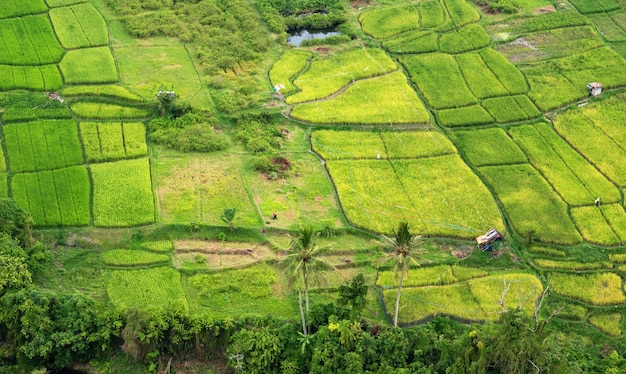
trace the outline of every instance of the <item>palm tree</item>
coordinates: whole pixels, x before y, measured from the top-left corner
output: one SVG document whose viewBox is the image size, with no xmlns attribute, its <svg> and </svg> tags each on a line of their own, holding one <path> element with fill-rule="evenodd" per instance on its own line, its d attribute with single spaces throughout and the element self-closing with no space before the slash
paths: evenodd
<svg viewBox="0 0 626 374">
<path fill-rule="evenodd" d="M 290 252 L 283 261 L 286 265 L 286 273 L 291 284 L 296 280 L 301 279 L 305 294 L 305 298 L 306 312 L 309 313 L 309 297 L 308 292 L 310 282 L 316 283 L 323 280 L 320 270 L 330 269 L 335 268 L 320 257 L 329 250 L 329 246 L 319 246 L 317 242 L 320 234 L 319 232 L 315 232 L 310 226 L 299 227 L 298 236 L 291 238 L 290 245 Z M 304 313 L 301 312 L 303 321 L 303 329 L 306 335 L 306 325 L 304 321 Z M 300 296 L 300 309 L 302 312 L 302 301 Z"/>
<path fill-rule="evenodd" d="M 410 263 L 419 266 L 419 264 L 415 258 L 420 242 L 421 237 L 412 235 L 409 229 L 409 224 L 406 222 L 400 222 L 397 230 L 393 230 L 393 236 L 389 237 L 383 235 L 383 239 L 391 251 L 387 260 L 395 262 L 393 268 L 395 276 L 395 281 L 399 281 L 398 289 L 395 306 L 394 321 L 394 327 L 398 326 L 398 319 L 399 307 L 403 281 L 408 272 Z"/>
</svg>

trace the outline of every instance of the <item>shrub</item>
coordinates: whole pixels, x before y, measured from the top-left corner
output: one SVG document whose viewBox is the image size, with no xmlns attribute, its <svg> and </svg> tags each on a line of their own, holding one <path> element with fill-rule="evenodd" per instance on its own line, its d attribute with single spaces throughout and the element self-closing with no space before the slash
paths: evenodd
<svg viewBox="0 0 626 374">
<path fill-rule="evenodd" d="M 150 131 L 150 139 L 157 143 L 185 152 L 212 152 L 226 149 L 229 145 L 229 140 L 222 134 L 217 132 L 212 124 L 216 121 L 207 113 L 195 111 L 189 111 L 178 117 L 162 117 L 151 120 L 148 124 Z"/>
</svg>

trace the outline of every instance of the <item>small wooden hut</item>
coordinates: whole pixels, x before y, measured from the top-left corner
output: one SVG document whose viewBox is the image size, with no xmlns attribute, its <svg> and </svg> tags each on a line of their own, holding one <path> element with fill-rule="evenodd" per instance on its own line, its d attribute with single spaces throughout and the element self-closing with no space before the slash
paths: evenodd
<svg viewBox="0 0 626 374">
<path fill-rule="evenodd" d="M 587 87 L 590 91 L 590 96 L 597 96 L 601 94 L 602 92 L 603 86 L 601 83 L 597 82 L 592 82 L 587 84 Z"/>
</svg>

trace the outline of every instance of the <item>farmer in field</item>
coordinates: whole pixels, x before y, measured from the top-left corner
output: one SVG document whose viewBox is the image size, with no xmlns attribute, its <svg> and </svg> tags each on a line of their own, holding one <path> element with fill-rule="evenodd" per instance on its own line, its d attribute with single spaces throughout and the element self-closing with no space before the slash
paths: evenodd
<svg viewBox="0 0 626 374">
<path fill-rule="evenodd" d="M 597 197 L 594 202 L 596 207 L 599 206 L 600 200 L 600 199 L 601 198 Z"/>
</svg>

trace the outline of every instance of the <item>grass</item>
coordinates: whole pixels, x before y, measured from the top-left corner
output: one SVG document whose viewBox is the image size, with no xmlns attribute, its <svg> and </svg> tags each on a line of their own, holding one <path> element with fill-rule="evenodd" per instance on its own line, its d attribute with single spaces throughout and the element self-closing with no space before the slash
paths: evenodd
<svg viewBox="0 0 626 374">
<path fill-rule="evenodd" d="M 159 253 L 167 253 L 172 251 L 173 249 L 173 244 L 171 241 L 167 240 L 162 240 L 160 241 L 155 241 L 145 242 L 141 244 L 141 247 L 148 250 Z"/>
<path fill-rule="evenodd" d="M 491 165 L 501 165 L 521 163 L 526 163 L 527 159 L 525 155 L 519 147 L 507 134 L 505 131 L 499 128 L 489 128 L 487 129 L 464 131 L 458 131 L 451 133 L 451 137 L 457 144 L 461 152 L 470 164 L 476 167 Z"/>
<path fill-rule="evenodd" d="M 105 83 L 112 83 L 117 82 L 119 78 L 116 65 L 110 50 L 108 47 L 97 47 L 93 48 L 87 48 L 68 51 L 63 58 L 59 65 L 66 84 L 82 84 Z"/>
<path fill-rule="evenodd" d="M 574 244 L 580 242 L 582 239 L 567 212 L 567 206 L 540 174 L 531 165 L 512 165 L 508 166 L 487 166 L 479 168 L 479 170 L 500 200 L 512 226 L 518 234 L 545 242 L 564 244 Z M 526 181 L 523 186 L 518 185 L 520 180 Z"/>
<path fill-rule="evenodd" d="M 33 0 L 28 2 L 24 2 L 20 0 L 8 0 L 3 3 L 2 9 L 0 11 L 0 18 L 8 18 L 32 14 L 41 13 L 47 11 L 46 3 L 42 0 Z"/>
<path fill-rule="evenodd" d="M 170 262 L 170 256 L 164 254 L 160 254 L 137 250 L 116 249 L 103 252 L 102 256 L 104 264 L 112 266 L 129 267 L 137 267 L 149 265 L 166 264 Z"/>
<path fill-rule="evenodd" d="M 297 88 L 293 83 L 293 79 L 306 68 L 308 61 L 314 56 L 308 51 L 288 49 L 282 54 L 280 58 L 272 67 L 269 73 L 271 83 L 275 86 L 281 83 L 285 88 L 280 90 L 281 94 L 286 95 L 290 94 L 297 90 Z"/>
<path fill-rule="evenodd" d="M 493 118 L 489 114 L 481 105 L 472 105 L 470 106 L 453 109 L 450 109 L 438 111 L 439 122 L 444 126 L 449 127 L 464 126 L 488 124 L 493 122 Z"/>
<path fill-rule="evenodd" d="M 340 52 L 333 56 L 315 60 L 311 64 L 308 70 L 295 79 L 294 83 L 301 91 L 288 97 L 286 101 L 289 104 L 296 104 L 324 98 L 329 96 L 348 84 L 356 80 L 373 77 L 397 70 L 397 66 L 382 50 L 363 48 Z"/>
<path fill-rule="evenodd" d="M 467 24 L 479 21 L 481 17 L 474 7 L 467 2 L 463 0 L 443 0 L 443 3 L 447 10 L 452 22 L 456 27 L 460 27 Z"/>
<path fill-rule="evenodd" d="M 17 18 L 5 19 L 0 19 L 0 34 L 4 43 L 0 43 L 0 64 L 17 65 L 38 65 L 53 64 L 60 61 L 64 52 L 55 35 L 49 20 L 46 14 L 36 14 Z"/>
<path fill-rule="evenodd" d="M 529 119 L 530 117 L 522 107 L 517 102 L 516 98 L 522 98 L 528 101 L 527 96 L 518 96 L 516 97 L 507 96 L 503 97 L 491 98 L 482 101 L 482 105 L 496 121 L 496 122 L 501 123 L 514 122 Z M 532 117 L 536 117 L 541 114 L 535 109 Z M 525 105 L 532 107 L 532 103 L 528 102 Z"/>
<path fill-rule="evenodd" d="M 491 40 L 489 36 L 481 26 L 477 24 L 471 24 L 450 32 L 441 35 L 439 42 L 440 51 L 444 53 L 449 53 L 453 54 L 471 51 L 486 47 L 488 46 Z"/>
<path fill-rule="evenodd" d="M 622 313 L 613 313 L 611 314 L 598 314 L 592 315 L 589 319 L 589 323 L 604 333 L 610 336 L 621 336 L 621 329 Z"/>
<path fill-rule="evenodd" d="M 138 157 L 147 156 L 146 133 L 146 129 L 144 123 L 81 122 L 80 125 L 80 132 L 86 158 L 88 162 L 99 162 Z"/>
<path fill-rule="evenodd" d="M 561 295 L 579 300 L 594 305 L 610 305 L 623 304 L 626 300 L 622 288 L 622 279 L 618 274 L 607 272 L 600 272 L 592 274 L 580 275 L 560 273 L 551 273 L 549 276 L 554 292 Z"/>
<path fill-rule="evenodd" d="M 625 18 L 623 13 L 615 13 L 611 15 L 604 13 L 599 13 L 588 16 L 597 27 L 601 34 L 607 41 L 612 42 L 626 41 L 626 30 L 621 27 L 618 20 Z"/>
<path fill-rule="evenodd" d="M 82 166 L 32 173 L 23 173 L 15 174 L 12 179 L 12 196 L 20 207 L 30 212 L 36 226 L 85 226 L 90 224 L 91 219 L 90 206 L 90 182 L 86 169 Z"/>
<path fill-rule="evenodd" d="M 159 150 L 160 157 L 154 160 L 154 176 L 159 221 L 170 223 L 201 223 L 220 226 L 226 225 L 219 217 L 226 208 L 237 208 L 235 226 L 257 226 L 260 222 L 253 203 L 250 199 L 241 173 L 241 158 L 235 154 L 191 155 L 179 153 L 172 151 Z"/>
<path fill-rule="evenodd" d="M 26 122 L 41 119 L 73 119 L 70 111 L 64 108 L 57 109 L 43 108 L 35 108 L 31 109 L 10 107 L 6 109 L 2 115 L 2 120 L 4 124 L 7 124 L 15 122 Z"/>
<path fill-rule="evenodd" d="M 103 46 L 109 44 L 109 39 L 107 26 L 101 14 L 90 4 L 80 4 L 67 7 L 54 8 L 50 10 L 49 15 L 58 38 L 64 48 L 69 49 Z"/>
<path fill-rule="evenodd" d="M 152 307 L 187 312 L 189 308 L 181 285 L 180 274 L 174 269 L 167 267 L 157 267 L 156 268 L 125 270 L 114 270 L 109 272 L 109 281 L 107 287 L 107 293 L 111 303 L 121 309 L 140 309 Z"/>
<path fill-rule="evenodd" d="M 571 0 L 570 2 L 578 9 L 580 13 L 585 14 L 607 12 L 615 10 L 620 9 L 619 3 L 615 0 Z"/>
<path fill-rule="evenodd" d="M 77 124 L 72 120 L 41 120 L 41 121 L 22 123 L 4 126 L 7 154 L 11 171 L 15 173 L 20 172 L 54 169 L 83 163 L 83 155 L 78 136 Z"/>
<path fill-rule="evenodd" d="M 572 208 L 570 212 L 573 220 L 585 240 L 594 243 L 602 245 L 613 245 L 620 244 L 620 240 L 604 217 L 600 209 L 593 206 L 583 207 Z"/>
<path fill-rule="evenodd" d="M 442 134 L 436 131 L 411 131 L 409 132 L 381 132 L 380 136 L 384 142 L 388 157 L 392 159 L 405 158 L 415 158 L 439 156 L 452 154 L 456 154 L 457 152 L 453 144 Z"/>
<path fill-rule="evenodd" d="M 344 227 L 344 219 L 331 183 L 323 166 L 315 156 L 306 153 L 298 154 L 285 154 L 291 161 L 293 174 L 285 178 L 272 180 L 255 172 L 246 171 L 244 177 L 252 192 L 256 203 L 264 220 L 268 226 L 283 229 L 297 230 L 298 226 L 305 224 L 321 230 L 327 227 L 331 229 Z M 270 220 L 272 213 L 277 213 L 278 220 Z"/>
<path fill-rule="evenodd" d="M 131 92 L 125 87 L 117 85 L 86 85 L 82 86 L 78 85 L 76 86 L 68 86 L 63 89 L 62 94 L 65 97 L 97 96 L 108 97 L 120 100 L 134 102 L 141 102 L 143 99 L 137 95 Z"/>
<path fill-rule="evenodd" d="M 91 119 L 137 119 L 148 118 L 151 114 L 150 110 L 140 107 L 131 107 L 113 104 L 84 102 L 75 102 L 70 105 L 70 108 L 75 115 L 82 118 Z"/>
<path fill-rule="evenodd" d="M 553 119 L 554 127 L 559 134 L 579 152 L 583 155 L 611 180 L 619 186 L 626 186 L 626 174 L 623 170 L 626 160 L 626 155 L 618 144 L 599 128 L 595 126 L 593 122 L 583 116 L 580 110 L 569 111 L 557 116 Z"/>
<path fill-rule="evenodd" d="M 536 254 L 544 255 L 552 257 L 557 257 L 561 258 L 566 256 L 566 252 L 564 251 L 549 247 L 540 246 L 536 245 L 534 245 L 529 248 L 529 252 Z"/>
<path fill-rule="evenodd" d="M 202 77 L 197 71 L 189 52 L 183 45 L 151 45 L 147 43 L 142 45 L 124 45 L 115 50 L 119 65 L 121 80 L 134 92 L 147 99 L 153 99 L 159 90 L 164 88 L 175 91 L 180 98 L 180 101 L 186 102 L 201 110 L 213 111 L 215 107 L 210 91 Z"/>
<path fill-rule="evenodd" d="M 467 53 L 456 56 L 456 60 L 463 75 L 472 93 L 479 99 L 483 99 L 491 97 L 508 95 L 509 91 L 501 84 L 498 78 L 485 63 L 483 59 L 479 53 Z"/>
<path fill-rule="evenodd" d="M 55 87 L 59 87 L 63 85 L 63 80 L 59 71 L 55 65 L 31 66 L 22 66 L 0 65 L 0 90 L 25 89 L 41 91 L 53 89 Z"/>
<path fill-rule="evenodd" d="M 393 53 L 418 53 L 437 52 L 439 49 L 438 34 L 431 31 L 417 30 L 403 33 L 392 38 L 385 40 L 382 44 L 384 48 Z"/>
<path fill-rule="evenodd" d="M 361 124 L 365 125 L 376 124 L 405 124 L 428 123 L 429 115 L 422 102 L 411 87 L 407 83 L 405 75 L 398 71 L 384 76 L 356 82 L 334 97 L 318 102 L 296 105 L 290 113 L 291 117 L 306 122 L 328 124 Z"/>
<path fill-rule="evenodd" d="M 387 8 L 377 9 L 361 13 L 359 19 L 362 28 L 365 33 L 377 39 L 385 39 L 397 34 L 415 29 L 419 27 L 419 19 L 418 6 L 411 4 Z"/>
<path fill-rule="evenodd" d="M 422 28 L 432 28 L 437 26 L 441 24 L 445 21 L 446 16 L 446 12 L 443 7 L 442 8 L 443 3 L 436 1 L 427 1 L 419 3 L 419 9 L 421 25 Z"/>
<path fill-rule="evenodd" d="M 412 79 L 424 96 L 429 105 L 436 109 L 444 109 L 465 106 L 477 103 L 476 99 L 467 86 L 457 63 L 453 57 L 449 55 L 440 53 L 418 55 L 402 56 L 398 59 L 405 66 Z M 450 89 L 442 90 L 441 87 L 449 87 Z"/>
<path fill-rule="evenodd" d="M 610 263 L 594 262 L 585 263 L 573 261 L 558 261 L 547 259 L 536 259 L 532 261 L 538 266 L 542 268 L 553 269 L 570 270 L 574 270 L 578 271 L 583 270 L 588 270 L 609 269 L 613 267 Z"/>
<path fill-rule="evenodd" d="M 604 217 L 615 233 L 618 237 L 621 243 L 626 241 L 626 213 L 621 205 L 617 204 L 603 204 L 599 207 Z"/>
<path fill-rule="evenodd" d="M 93 207 L 94 225 L 102 227 L 125 227 L 155 222 L 154 200 L 152 189 L 149 163 L 147 158 L 99 164 L 90 165 L 93 181 Z"/>
</svg>

